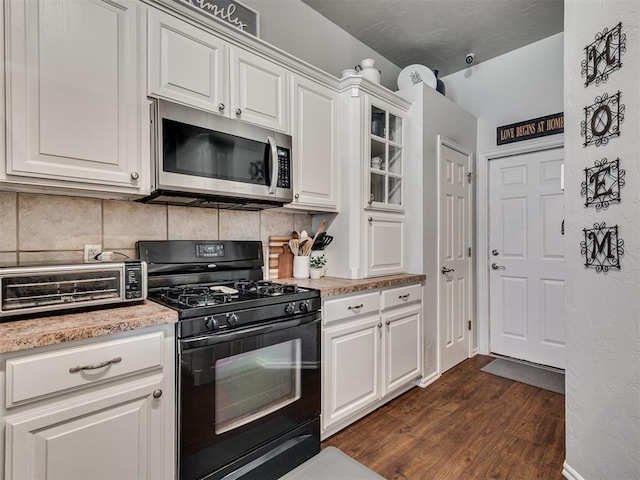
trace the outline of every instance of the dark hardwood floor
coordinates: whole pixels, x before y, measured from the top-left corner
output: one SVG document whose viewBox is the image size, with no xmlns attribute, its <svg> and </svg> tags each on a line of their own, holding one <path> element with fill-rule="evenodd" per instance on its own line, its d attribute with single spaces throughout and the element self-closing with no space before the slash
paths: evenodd
<svg viewBox="0 0 640 480">
<path fill-rule="evenodd" d="M 481 368 L 492 361 L 492 357 L 476 356 L 456 366 L 427 388 L 415 388 L 326 440 L 322 445 L 336 447 L 387 479 L 451 479 L 560 480 L 565 451 L 564 396 L 482 372 Z"/>
</svg>

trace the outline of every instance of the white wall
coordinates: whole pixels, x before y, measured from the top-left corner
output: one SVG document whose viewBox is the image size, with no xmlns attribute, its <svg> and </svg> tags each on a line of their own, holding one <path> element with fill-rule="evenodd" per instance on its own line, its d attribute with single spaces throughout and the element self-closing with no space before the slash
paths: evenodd
<svg viewBox="0 0 640 480">
<path fill-rule="evenodd" d="M 496 127 L 563 111 L 563 34 L 560 33 L 443 78 L 446 88 L 447 97 L 478 118 L 478 154 L 496 149 Z"/>
<path fill-rule="evenodd" d="M 314 10 L 299 0 L 242 0 L 241 3 L 259 12 L 260 18 L 261 39 L 329 73 L 339 77 L 342 70 L 353 67 L 366 57 L 376 59 L 376 66 L 381 72 L 381 84 L 393 91 L 397 89 L 397 78 L 401 69 Z"/>
<path fill-rule="evenodd" d="M 640 478 L 640 211 L 640 142 L 639 138 L 640 74 L 639 34 L 640 16 L 637 1 L 601 1 L 565 0 L 565 152 L 566 284 L 565 303 L 567 330 L 566 420 L 567 442 L 565 476 L 574 479 L 632 480 Z M 627 38 L 627 50 L 622 59 L 623 68 L 611 74 L 606 84 L 586 86 L 580 70 L 585 48 L 604 27 L 614 27 L 620 20 Z M 579 123 L 584 119 L 583 107 L 591 105 L 598 94 L 618 92 L 622 91 L 622 102 L 626 109 L 620 137 L 611 139 L 607 146 L 583 146 Z M 580 191 L 585 169 L 604 157 L 611 159 L 620 158 L 622 167 L 626 172 L 626 184 L 621 191 L 621 203 L 598 212 L 592 207 L 586 209 Z M 624 241 L 624 254 L 621 258 L 621 270 L 598 273 L 583 266 L 585 260 L 580 254 L 580 242 L 584 239 L 583 228 L 591 228 L 595 222 L 605 222 L 609 226 L 619 224 L 620 236 Z"/>
</svg>

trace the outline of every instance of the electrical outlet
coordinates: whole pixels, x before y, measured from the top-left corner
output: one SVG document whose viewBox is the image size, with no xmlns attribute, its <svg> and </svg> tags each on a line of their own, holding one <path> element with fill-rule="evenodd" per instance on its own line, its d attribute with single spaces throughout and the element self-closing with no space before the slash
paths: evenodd
<svg viewBox="0 0 640 480">
<path fill-rule="evenodd" d="M 97 262 L 99 261 L 94 258 L 102 252 L 102 245 L 84 244 L 84 259 L 85 263 Z"/>
</svg>

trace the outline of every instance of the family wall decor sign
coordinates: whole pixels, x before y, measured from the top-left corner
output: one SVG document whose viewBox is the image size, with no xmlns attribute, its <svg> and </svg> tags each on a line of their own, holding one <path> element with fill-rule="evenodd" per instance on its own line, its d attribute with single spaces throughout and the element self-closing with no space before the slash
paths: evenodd
<svg viewBox="0 0 640 480">
<path fill-rule="evenodd" d="M 239 30 L 258 36 L 258 13 L 236 1 L 232 0 L 175 0 L 175 2 L 185 5 L 202 15 L 206 17 L 213 18 L 229 24 Z"/>
<path fill-rule="evenodd" d="M 610 76 L 622 67 L 621 57 L 626 52 L 626 36 L 622 31 L 622 24 L 620 21 L 615 27 L 604 29 L 595 35 L 595 40 L 584 48 L 585 56 L 581 63 L 581 74 L 585 79 L 585 88 L 594 85 L 598 87 L 606 83 Z M 624 120 L 625 107 L 621 102 L 622 92 L 618 91 L 614 93 L 603 92 L 597 95 L 592 104 L 584 107 L 584 118 L 581 122 L 580 134 L 584 139 L 583 148 L 608 146 L 609 140 L 621 136 L 621 125 Z M 585 198 L 585 208 L 594 207 L 598 212 L 608 209 L 611 204 L 621 203 L 621 189 L 625 184 L 625 170 L 620 168 L 621 159 L 610 160 L 605 157 L 595 161 L 593 166 L 584 168 L 584 179 L 581 185 L 581 196 Z M 595 222 L 592 228 L 583 228 L 584 239 L 580 242 L 581 254 L 584 258 L 586 268 L 594 268 L 596 272 L 607 272 L 611 269 L 621 269 L 620 258 L 624 253 L 624 240 L 619 237 L 619 225 L 607 226 L 606 222 Z"/>
</svg>

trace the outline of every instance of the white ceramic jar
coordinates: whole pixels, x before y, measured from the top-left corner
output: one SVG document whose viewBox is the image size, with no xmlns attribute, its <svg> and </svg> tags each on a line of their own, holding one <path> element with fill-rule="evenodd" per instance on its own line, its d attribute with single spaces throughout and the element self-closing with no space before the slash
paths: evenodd
<svg viewBox="0 0 640 480">
<path fill-rule="evenodd" d="M 375 66 L 375 59 L 365 59 L 361 61 L 360 67 L 363 77 L 375 83 L 380 83 L 380 72 Z"/>
</svg>

